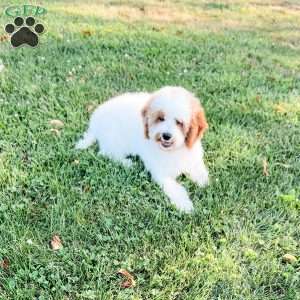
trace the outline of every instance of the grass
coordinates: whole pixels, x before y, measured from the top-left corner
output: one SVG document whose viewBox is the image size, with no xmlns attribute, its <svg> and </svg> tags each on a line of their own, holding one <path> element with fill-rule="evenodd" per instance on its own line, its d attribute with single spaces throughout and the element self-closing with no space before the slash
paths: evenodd
<svg viewBox="0 0 300 300">
<path fill-rule="evenodd" d="M 300 172 L 300 46 L 299 39 L 300 13 L 296 1 L 267 1 L 255 4 L 244 1 L 176 1 L 175 5 L 168 1 L 103 1 L 101 5 L 96 1 L 42 2 L 49 12 L 42 20 L 47 29 L 38 48 L 11 49 L 7 41 L 0 44 L 0 56 L 5 68 L 0 74 L 0 260 L 0 299 L 168 299 L 185 300 L 224 299 L 263 300 L 278 299 L 293 300 L 300 299 L 300 220 L 299 216 Z M 108 97 L 127 91 L 152 90 L 168 84 L 185 86 L 200 97 L 206 110 L 210 128 L 203 141 L 211 179 L 210 187 L 201 190 L 185 178 L 180 179 L 188 189 L 196 208 L 195 215 L 182 215 L 169 205 L 161 191 L 151 180 L 139 161 L 133 169 L 127 170 L 109 160 L 97 156 L 95 148 L 81 152 L 74 151 L 74 144 L 86 126 L 89 116 L 86 107 L 104 102 Z M 116 272 L 121 268 L 127 269 L 135 277 L 136 287 L 127 289 L 121 287 L 122 278 Z M 147 10 L 161 9 L 160 19 L 150 14 L 143 20 L 123 11 Z M 55 233 L 61 237 L 64 248 L 55 252 L 49 248 L 49 241 Z M 48 122 L 53 119 L 64 121 L 64 127 L 56 133 Z M 284 263 L 281 257 L 288 253 L 299 259 L 294 264 Z M 268 177 L 263 171 L 263 161 L 267 161 Z M 190 16 L 191 22 L 184 22 L 186 16 Z M 3 260 L 8 261 L 8 266 L 3 267 Z M 12 21 L 3 17 L 4 22 Z"/>
</svg>

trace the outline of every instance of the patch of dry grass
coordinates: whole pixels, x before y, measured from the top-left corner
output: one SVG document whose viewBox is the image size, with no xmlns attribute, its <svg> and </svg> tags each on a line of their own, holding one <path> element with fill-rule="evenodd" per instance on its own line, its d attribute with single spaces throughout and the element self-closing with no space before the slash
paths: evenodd
<svg viewBox="0 0 300 300">
<path fill-rule="evenodd" d="M 288 1 L 263 1 L 257 2 L 241 1 L 225 1 L 216 3 L 207 1 L 181 1 L 174 4 L 172 1 L 160 1 L 156 0 L 146 1 L 128 1 L 120 3 L 113 1 L 97 1 L 95 0 L 84 3 L 80 2 L 59 4 L 59 2 L 53 3 L 50 7 L 53 11 L 62 12 L 66 14 L 97 17 L 105 19 L 117 19 L 130 22 L 143 21 L 158 23 L 177 24 L 192 26 L 196 26 L 200 28 L 218 29 L 233 29 L 237 28 L 248 29 L 254 28 L 265 29 L 292 27 L 297 27 L 300 31 L 300 4 L 293 3 Z"/>
<path fill-rule="evenodd" d="M 214 32 L 219 32 L 225 30 L 255 30 L 263 32 L 269 35 L 274 41 L 286 44 L 292 48 L 300 47 L 300 4 L 296 1 L 285 1 L 277 0 L 263 1 L 225 0 L 221 2 L 198 0 L 169 1 L 153 0 L 148 1 L 138 0 L 118 1 L 108 0 L 104 1 L 94 0 L 85 2 L 79 1 L 66 3 L 52 2 L 48 6 L 49 10 L 61 14 L 67 15 L 99 18 L 105 20 L 115 20 L 132 23 L 141 22 L 164 26 L 182 26 L 196 30 L 206 30 Z"/>
</svg>

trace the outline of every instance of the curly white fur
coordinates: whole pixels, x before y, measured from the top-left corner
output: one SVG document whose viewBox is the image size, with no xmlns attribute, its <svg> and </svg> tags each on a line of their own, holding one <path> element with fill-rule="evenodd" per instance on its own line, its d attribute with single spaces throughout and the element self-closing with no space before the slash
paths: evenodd
<svg viewBox="0 0 300 300">
<path fill-rule="evenodd" d="M 116 161 L 122 162 L 126 166 L 132 165 L 128 155 L 138 155 L 142 160 L 146 168 L 150 172 L 153 179 L 158 183 L 174 205 L 182 211 L 189 212 L 193 211 L 193 205 L 185 188 L 175 180 L 180 174 L 186 174 L 195 182 L 202 187 L 208 184 L 208 172 L 203 160 L 203 152 L 200 139 L 207 128 L 204 112 L 198 100 L 188 91 L 180 87 L 165 87 L 152 94 L 148 93 L 128 93 L 111 99 L 98 107 L 92 115 L 90 120 L 89 127 L 84 136 L 76 145 L 76 149 L 85 149 L 97 141 L 100 146 L 100 153 L 107 156 Z"/>
</svg>

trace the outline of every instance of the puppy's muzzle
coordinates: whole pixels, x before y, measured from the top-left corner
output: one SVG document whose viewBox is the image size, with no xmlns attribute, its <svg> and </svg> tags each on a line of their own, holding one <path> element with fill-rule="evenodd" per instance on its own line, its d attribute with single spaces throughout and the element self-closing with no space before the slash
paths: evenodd
<svg viewBox="0 0 300 300">
<path fill-rule="evenodd" d="M 160 135 L 160 142 L 162 146 L 162 147 L 166 149 L 171 147 L 174 143 L 173 137 L 171 133 L 165 132 Z"/>
<path fill-rule="evenodd" d="M 166 132 L 162 133 L 161 137 L 162 141 L 163 141 L 167 142 L 171 140 L 172 136 L 170 133 Z"/>
</svg>

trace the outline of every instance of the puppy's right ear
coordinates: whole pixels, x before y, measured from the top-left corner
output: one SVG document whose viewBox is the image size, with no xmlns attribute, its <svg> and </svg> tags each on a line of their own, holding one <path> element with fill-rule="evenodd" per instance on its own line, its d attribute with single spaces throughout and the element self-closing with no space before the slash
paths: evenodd
<svg viewBox="0 0 300 300">
<path fill-rule="evenodd" d="M 149 119 L 148 115 L 149 111 L 149 102 L 151 101 L 148 101 L 144 108 L 142 110 L 142 115 L 144 126 L 144 134 L 146 139 L 149 139 Z"/>
</svg>

